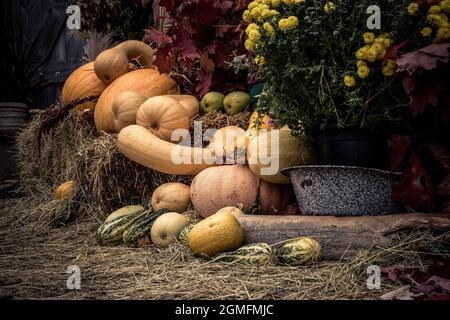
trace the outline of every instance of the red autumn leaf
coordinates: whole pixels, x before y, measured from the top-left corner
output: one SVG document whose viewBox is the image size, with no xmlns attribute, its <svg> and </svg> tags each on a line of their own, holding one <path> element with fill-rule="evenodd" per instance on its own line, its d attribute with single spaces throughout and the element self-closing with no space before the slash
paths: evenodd
<svg viewBox="0 0 450 320">
<path fill-rule="evenodd" d="M 152 28 L 145 30 L 145 35 L 143 40 L 147 42 L 151 42 L 155 43 L 158 47 L 164 46 L 172 43 L 172 39 L 168 36 L 162 32 L 159 31 L 153 28 Z"/>
<path fill-rule="evenodd" d="M 450 43 L 443 43 L 439 44 L 433 44 L 421 49 L 410 52 L 402 55 L 398 58 L 395 61 L 397 65 L 397 72 L 406 71 L 410 75 L 420 68 L 422 68 L 425 70 L 431 70 L 436 68 L 438 61 L 445 63 L 447 63 L 449 59 L 449 55 Z"/>
<path fill-rule="evenodd" d="M 175 32 L 175 39 L 173 43 L 173 49 L 179 52 L 182 58 L 187 58 L 191 59 L 200 57 L 199 52 L 197 47 L 191 37 L 191 33 L 187 29 L 183 27 L 178 27 Z"/>
<path fill-rule="evenodd" d="M 387 50 L 383 58 L 382 65 L 384 66 L 387 61 L 393 59 L 397 58 L 398 54 L 398 51 L 402 48 L 409 42 L 405 41 L 404 41 L 399 44 L 393 46 L 387 49 Z"/>
<path fill-rule="evenodd" d="M 419 158 L 413 155 L 409 165 L 402 176 L 400 180 L 394 183 L 394 199 L 398 202 L 415 210 L 419 210 L 421 208 L 430 208 L 433 203 L 433 192 L 432 183 L 428 175 L 425 171 Z"/>
<path fill-rule="evenodd" d="M 166 46 L 159 48 L 155 53 L 156 58 L 155 59 L 154 64 L 158 69 L 161 73 L 167 73 L 171 71 L 176 63 L 174 58 L 173 58 L 171 54 L 172 46 L 170 45 L 166 45 Z"/>
<path fill-rule="evenodd" d="M 411 142 L 411 138 L 407 136 L 398 135 L 394 135 L 390 137 L 389 146 L 389 150 L 390 170 L 394 171 L 398 170 L 401 164 L 405 158 L 406 154 L 409 149 Z"/>
<path fill-rule="evenodd" d="M 200 58 L 200 63 L 201 71 L 198 78 L 199 82 L 197 86 L 196 87 L 196 92 L 197 92 L 202 96 L 208 92 L 212 82 L 212 75 L 215 66 L 214 63 L 209 57 L 207 51 L 203 52 Z"/>
<path fill-rule="evenodd" d="M 188 17 L 193 21 L 200 26 L 208 26 L 213 25 L 215 20 L 220 17 L 221 13 L 221 8 L 215 5 L 211 5 L 211 0 L 197 0 L 197 1 L 189 3 L 189 5 L 185 5 L 182 9 L 180 14 L 183 16 Z"/>
</svg>

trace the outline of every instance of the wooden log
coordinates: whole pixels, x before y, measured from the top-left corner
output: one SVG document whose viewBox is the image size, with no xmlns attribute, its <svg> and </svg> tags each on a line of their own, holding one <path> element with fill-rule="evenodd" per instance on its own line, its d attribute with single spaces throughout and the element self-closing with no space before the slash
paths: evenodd
<svg viewBox="0 0 450 320">
<path fill-rule="evenodd" d="M 354 256 L 362 251 L 368 250 L 375 246 L 388 246 L 391 242 L 389 235 L 403 230 L 414 229 L 450 230 L 450 214 L 424 213 L 409 213 L 403 214 L 376 216 L 341 217 L 325 216 L 273 216 L 251 215 L 239 215 L 238 219 L 245 232 L 245 243 L 265 242 L 271 244 L 277 244 L 284 241 L 301 236 L 308 236 L 317 240 L 321 244 L 323 258 L 329 260 L 338 260 Z"/>
</svg>

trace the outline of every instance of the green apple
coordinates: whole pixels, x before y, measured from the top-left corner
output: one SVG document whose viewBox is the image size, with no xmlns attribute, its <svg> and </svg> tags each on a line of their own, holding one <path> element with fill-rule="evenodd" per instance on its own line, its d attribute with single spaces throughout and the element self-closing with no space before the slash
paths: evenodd
<svg viewBox="0 0 450 320">
<path fill-rule="evenodd" d="M 200 103 L 201 110 L 205 113 L 208 113 L 214 110 L 218 111 L 222 111 L 224 107 L 223 106 L 224 99 L 225 97 L 222 93 L 216 92 L 213 91 L 206 94 L 202 99 Z"/>
<path fill-rule="evenodd" d="M 250 103 L 251 98 L 250 95 L 245 92 L 239 91 L 235 91 L 230 93 L 225 97 L 224 102 L 224 107 L 227 114 L 231 116 L 239 113 L 244 111 Z"/>
</svg>

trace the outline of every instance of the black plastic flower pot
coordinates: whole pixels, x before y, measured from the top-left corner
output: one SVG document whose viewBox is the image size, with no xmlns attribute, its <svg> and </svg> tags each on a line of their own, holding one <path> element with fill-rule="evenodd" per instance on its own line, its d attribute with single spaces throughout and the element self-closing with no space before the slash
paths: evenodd
<svg viewBox="0 0 450 320">
<path fill-rule="evenodd" d="M 383 169 L 387 169 L 388 165 L 388 156 L 387 139 L 380 135 L 375 134 L 368 130 L 357 128 L 345 128 L 343 129 L 330 129 L 320 132 L 318 139 L 318 158 L 320 165 L 355 166 L 359 167 Z"/>
</svg>

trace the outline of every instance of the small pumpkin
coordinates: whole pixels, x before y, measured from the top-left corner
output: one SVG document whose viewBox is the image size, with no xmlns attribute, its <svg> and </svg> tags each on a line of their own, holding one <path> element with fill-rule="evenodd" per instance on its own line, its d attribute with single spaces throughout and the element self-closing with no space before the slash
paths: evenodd
<svg viewBox="0 0 450 320">
<path fill-rule="evenodd" d="M 167 183 L 159 186 L 153 193 L 151 199 L 151 206 L 154 210 L 158 210 L 162 208 L 166 208 L 172 211 L 181 213 L 186 211 L 188 209 L 190 202 L 190 187 L 182 183 Z"/>
<path fill-rule="evenodd" d="M 108 133 L 112 133 L 116 132 L 112 109 L 113 103 L 118 95 L 125 91 L 133 91 L 147 99 L 154 96 L 169 94 L 174 94 L 178 93 L 178 85 L 173 79 L 166 75 L 160 73 L 153 69 L 138 69 L 124 74 L 108 86 L 103 92 L 97 102 L 94 113 L 95 124 L 98 131 L 103 131 Z"/>
<path fill-rule="evenodd" d="M 164 95 L 167 97 L 172 98 L 176 100 L 181 104 L 185 111 L 188 116 L 191 120 L 196 117 L 199 113 L 199 101 L 194 96 L 188 95 Z"/>
<path fill-rule="evenodd" d="M 151 239 L 154 244 L 159 247 L 164 248 L 175 242 L 180 233 L 189 222 L 189 220 L 184 216 L 176 212 L 169 212 L 164 214 L 157 218 L 153 225 L 151 229 Z"/>
<path fill-rule="evenodd" d="M 121 208 L 113 212 L 105 219 L 105 223 L 108 222 L 109 222 L 120 217 L 132 214 L 143 211 L 144 209 L 142 206 L 138 205 L 130 205 Z"/>
<path fill-rule="evenodd" d="M 74 180 L 70 180 L 65 182 L 58 186 L 56 190 L 55 191 L 55 200 L 69 200 L 73 197 L 75 190 L 76 186 L 76 182 Z"/>
<path fill-rule="evenodd" d="M 94 69 L 94 62 L 90 62 L 79 67 L 69 75 L 64 84 L 61 95 L 62 104 L 68 104 L 74 100 L 90 96 L 100 95 L 105 89 L 107 85 L 96 76 Z M 74 109 L 81 112 L 85 110 L 93 110 L 96 103 L 92 101 L 90 102 L 86 102 L 75 107 Z"/>
<path fill-rule="evenodd" d="M 139 93 L 131 91 L 124 91 L 119 94 L 114 100 L 112 106 L 112 112 L 114 119 L 114 123 L 115 131 L 120 132 L 120 130 L 127 126 L 132 124 L 136 124 L 136 117 L 137 111 L 141 105 L 146 101 L 145 97 L 141 96 Z"/>
<path fill-rule="evenodd" d="M 243 210 L 248 209 L 259 200 L 260 209 L 260 214 L 272 214 L 276 210 L 281 211 L 290 203 L 289 194 L 286 190 L 287 188 L 279 185 L 263 182 L 256 177 L 246 165 L 238 165 L 231 165 L 207 168 L 198 174 L 193 180 L 190 189 L 191 199 L 192 203 L 199 215 L 205 218 L 215 213 L 220 209 L 231 206 L 242 205 Z"/>
<path fill-rule="evenodd" d="M 159 138 L 166 141 L 172 141 L 172 134 L 175 130 L 180 129 L 189 130 L 190 124 L 189 118 L 180 103 L 178 103 L 175 99 L 165 96 L 155 96 L 145 101 L 139 108 L 136 115 L 136 124 L 145 127 L 153 134 Z M 179 142 L 183 139 L 179 136 L 175 142 Z"/>
<path fill-rule="evenodd" d="M 207 148 L 210 149 L 215 157 L 221 159 L 226 159 L 232 162 L 236 162 L 237 160 L 234 153 L 230 153 L 230 147 L 236 139 L 245 135 L 247 133 L 244 129 L 234 126 L 228 126 L 220 129 L 216 131 L 214 135 L 211 137 L 210 142 Z"/>
<path fill-rule="evenodd" d="M 198 148 L 188 147 L 171 143 L 158 138 L 145 128 L 137 125 L 130 125 L 121 130 L 118 136 L 118 146 L 119 150 L 124 156 L 137 163 L 154 170 L 168 174 L 177 175 L 194 175 L 209 167 L 214 166 L 213 157 L 210 150 L 203 148 Z"/>
<path fill-rule="evenodd" d="M 237 162 L 241 164 L 247 160 L 247 152 L 248 146 L 251 140 L 257 136 L 259 131 L 253 130 L 254 129 L 249 129 L 245 132 L 246 133 L 235 138 L 231 144 L 227 146 L 227 149 L 226 154 L 232 156 Z"/>
<path fill-rule="evenodd" d="M 242 246 L 244 238 L 244 232 L 237 219 L 232 214 L 222 214 L 218 215 L 213 215 L 195 224 L 188 236 L 188 246 L 193 253 L 199 255 L 204 255 L 211 257 L 222 252 L 233 251 Z"/>
<path fill-rule="evenodd" d="M 313 163 L 313 158 L 303 137 L 296 137 L 291 134 L 291 130 L 284 126 L 282 129 L 276 129 L 260 132 L 257 137 L 251 140 L 248 146 L 247 153 L 247 159 L 250 169 L 260 178 L 269 182 L 277 184 L 291 184 L 290 179 L 280 173 L 281 170 L 288 167 L 302 165 L 307 165 Z"/>
<path fill-rule="evenodd" d="M 133 59 L 137 60 L 141 66 L 148 67 L 152 67 L 154 56 L 154 50 L 142 41 L 133 40 L 129 40 L 119 44 L 113 48 L 105 50 L 98 55 L 94 63 L 95 73 L 104 83 L 109 84 L 123 75 L 130 71 L 130 66 L 129 61 Z"/>
</svg>

